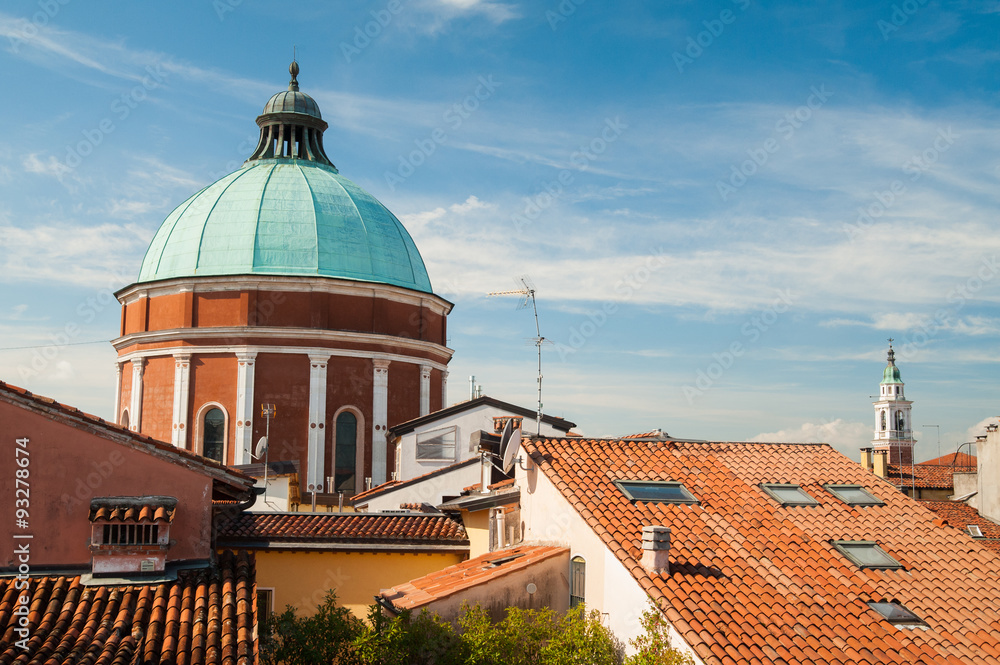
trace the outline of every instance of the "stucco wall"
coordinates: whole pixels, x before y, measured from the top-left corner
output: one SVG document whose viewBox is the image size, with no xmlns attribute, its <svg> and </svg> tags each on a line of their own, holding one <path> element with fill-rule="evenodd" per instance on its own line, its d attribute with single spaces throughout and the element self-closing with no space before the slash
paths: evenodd
<svg viewBox="0 0 1000 665">
<path fill-rule="evenodd" d="M 30 533 L 31 566 L 89 567 L 91 562 L 89 508 L 92 497 L 164 495 L 178 498 L 178 506 L 170 531 L 171 540 L 177 541 L 167 553 L 167 560 L 207 559 L 211 551 L 209 538 L 211 522 L 211 480 L 199 473 L 88 431 L 70 426 L 6 402 L 0 402 L 0 453 L 5 461 L 0 479 L 0 537 L 6 543 L 13 543 L 13 533 Z M 28 437 L 29 529 L 15 529 L 15 439 Z M 0 568 L 13 566 L 11 548 L 7 547 L 0 556 Z"/>
<path fill-rule="evenodd" d="M 568 575 L 569 565 L 569 553 L 563 553 L 532 565 L 525 569 L 517 570 L 492 580 L 487 584 L 460 591 L 452 595 L 427 604 L 421 608 L 439 614 L 444 620 L 453 621 L 460 615 L 463 602 L 473 607 L 478 604 L 485 609 L 496 622 L 503 619 L 509 606 L 524 609 L 535 609 L 550 608 L 558 612 L 568 610 L 569 590 Z M 535 584 L 535 593 L 528 593 L 528 583 Z"/>
<path fill-rule="evenodd" d="M 363 552 L 317 552 L 258 550 L 256 554 L 256 580 L 258 588 L 274 588 L 274 610 L 281 613 L 288 604 L 295 607 L 300 615 L 311 615 L 322 602 L 328 589 L 336 589 L 339 605 L 344 606 L 360 618 L 365 616 L 376 595 L 382 590 L 392 587 L 460 562 L 465 558 L 464 553 L 452 552 L 427 553 Z"/>
<path fill-rule="evenodd" d="M 979 513 L 983 516 L 993 521 L 1000 521 L 1000 430 L 987 432 L 986 440 L 977 442 L 978 472 L 977 476 L 978 492 L 977 496 Z"/>
<path fill-rule="evenodd" d="M 631 574 L 547 478 L 534 464 L 526 463 L 530 470 L 516 469 L 517 484 L 521 487 L 521 513 L 524 526 L 522 530 L 524 542 L 559 545 L 570 548 L 569 559 L 580 555 L 586 562 L 585 605 L 607 615 L 605 625 L 625 644 L 644 632 L 641 623 L 642 613 L 650 607 L 650 599 Z M 702 663 L 671 625 L 670 632 L 673 645 L 688 652 L 698 665 Z"/>
<path fill-rule="evenodd" d="M 359 508 L 363 508 L 368 512 L 375 512 L 398 509 L 401 503 L 428 503 L 434 506 L 441 504 L 443 495 L 457 496 L 462 488 L 467 487 L 480 481 L 481 469 L 480 464 L 469 464 L 399 489 L 392 489 L 359 504 Z"/>
<path fill-rule="evenodd" d="M 477 451 L 471 450 L 469 445 L 470 437 L 475 431 L 484 430 L 492 433 L 494 429 L 493 418 L 503 416 L 521 416 L 509 411 L 484 404 L 445 419 L 441 419 L 421 426 L 401 437 L 400 481 L 414 478 L 455 462 L 463 461 L 477 455 Z M 456 426 L 456 448 L 454 456 L 448 460 L 436 461 L 418 460 L 416 456 L 416 446 L 417 436 L 424 433 Z M 549 436 L 562 436 L 566 433 L 542 421 L 542 434 Z M 525 417 L 523 423 L 524 431 L 534 433 L 536 426 L 535 419 Z M 440 384 L 432 387 L 431 394 L 440 393 Z"/>
</svg>

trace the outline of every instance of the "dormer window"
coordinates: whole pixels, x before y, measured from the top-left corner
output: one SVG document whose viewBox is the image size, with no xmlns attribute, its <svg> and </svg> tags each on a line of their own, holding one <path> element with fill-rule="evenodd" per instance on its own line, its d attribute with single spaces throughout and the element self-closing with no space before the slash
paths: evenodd
<svg viewBox="0 0 1000 665">
<path fill-rule="evenodd" d="M 173 497 L 159 496 L 140 497 L 100 497 L 91 500 L 90 513 L 92 532 L 90 547 L 93 559 L 93 572 L 94 576 L 122 575 L 164 572 L 166 553 L 170 546 L 169 529 L 176 510 L 177 499 Z"/>
</svg>

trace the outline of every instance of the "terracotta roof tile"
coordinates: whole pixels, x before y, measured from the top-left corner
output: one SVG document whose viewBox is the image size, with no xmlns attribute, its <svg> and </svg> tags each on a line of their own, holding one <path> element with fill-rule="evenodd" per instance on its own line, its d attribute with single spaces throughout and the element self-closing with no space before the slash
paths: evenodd
<svg viewBox="0 0 1000 665">
<path fill-rule="evenodd" d="M 99 497 L 91 500 L 89 520 L 92 522 L 101 521 L 130 522 L 171 522 L 176 511 L 177 499 L 173 497 L 157 496 L 147 496 L 143 497 Z"/>
<path fill-rule="evenodd" d="M 979 526 L 984 538 L 974 538 L 974 541 L 993 550 L 1000 551 L 1000 525 L 982 517 L 976 509 L 964 503 L 958 502 L 921 501 L 921 503 L 940 517 L 943 524 L 953 527 L 969 536 L 968 525 Z"/>
<path fill-rule="evenodd" d="M 441 570 L 381 592 L 382 597 L 388 600 L 398 609 L 416 609 L 436 600 L 466 591 L 471 588 L 569 551 L 566 547 L 528 545 L 491 552 Z"/>
<path fill-rule="evenodd" d="M 463 524 L 442 514 L 412 513 L 256 513 L 242 512 L 219 526 L 218 541 L 232 547 L 247 546 L 262 542 L 303 543 L 398 543 L 418 545 L 456 545 L 469 544 Z"/>
<path fill-rule="evenodd" d="M 78 663 L 142 663 L 151 665 L 184 662 L 237 665 L 255 663 L 255 582 L 253 554 L 224 552 L 212 568 L 179 571 L 177 581 L 142 585 L 84 586 L 80 577 L 51 576 L 30 578 L 28 589 L 15 592 L 16 578 L 0 578 L 0 663 L 23 662 L 74 665 Z M 18 594 L 29 595 L 27 651 L 18 646 L 18 617 L 14 615 Z"/>
<path fill-rule="evenodd" d="M 948 526 L 935 526 L 933 513 L 824 444 L 776 444 L 622 440 L 532 439 L 524 442 L 526 452 L 657 603 L 706 664 L 738 663 L 908 663 L 917 662 L 994 663 L 1000 644 L 1000 627 L 995 608 L 1000 606 L 1000 557 Z M 612 482 L 617 479 L 678 480 L 701 501 L 696 506 L 630 502 Z M 659 524 L 671 528 L 670 575 L 648 575 L 640 565 L 642 525 Z M 904 565 L 903 571 L 859 569 L 829 543 L 840 540 L 874 540 Z M 928 623 L 927 630 L 899 629 L 885 621 L 867 606 L 868 601 L 897 600 Z M 795 483 L 819 502 L 816 506 L 785 507 L 758 489 L 761 482 Z M 884 502 L 884 506 L 851 507 L 822 488 L 827 483 L 859 484 Z"/>
</svg>

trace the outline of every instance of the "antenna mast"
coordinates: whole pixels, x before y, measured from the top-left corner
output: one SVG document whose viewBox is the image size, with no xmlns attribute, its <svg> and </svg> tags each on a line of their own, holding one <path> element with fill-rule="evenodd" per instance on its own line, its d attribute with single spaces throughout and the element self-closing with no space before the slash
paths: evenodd
<svg viewBox="0 0 1000 665">
<path fill-rule="evenodd" d="M 517 309 L 525 309 L 530 301 L 533 312 L 536 329 L 536 336 L 534 340 L 537 350 L 537 402 L 536 425 L 536 435 L 540 435 L 540 431 L 543 405 L 542 400 L 542 381 L 543 377 L 541 360 L 542 356 L 542 345 L 545 340 L 540 331 L 534 285 L 526 274 L 514 280 L 522 287 L 520 289 L 505 291 L 496 291 L 486 294 L 490 296 L 519 295 L 523 297 Z"/>
</svg>

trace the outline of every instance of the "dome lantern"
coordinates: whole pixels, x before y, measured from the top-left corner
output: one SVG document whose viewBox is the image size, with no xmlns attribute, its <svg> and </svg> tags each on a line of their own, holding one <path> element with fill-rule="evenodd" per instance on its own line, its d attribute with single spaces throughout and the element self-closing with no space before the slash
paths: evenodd
<svg viewBox="0 0 1000 665">
<path fill-rule="evenodd" d="M 323 134 L 329 125 L 322 118 L 318 105 L 312 97 L 300 91 L 297 79 L 299 67 L 294 59 L 289 68 L 291 78 L 287 90 L 274 94 L 265 105 L 262 114 L 255 119 L 261 131 L 259 143 L 247 162 L 264 159 L 294 159 L 310 161 L 333 166 L 323 149 Z"/>
</svg>

